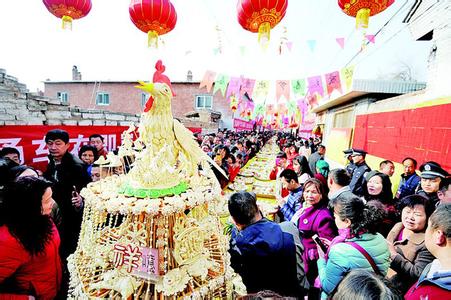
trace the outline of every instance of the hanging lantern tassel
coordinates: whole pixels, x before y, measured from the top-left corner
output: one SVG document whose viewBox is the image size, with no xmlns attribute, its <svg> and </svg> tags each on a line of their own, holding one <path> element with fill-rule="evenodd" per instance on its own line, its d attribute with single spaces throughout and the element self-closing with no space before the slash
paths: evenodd
<svg viewBox="0 0 451 300">
<path fill-rule="evenodd" d="M 151 31 L 148 31 L 148 47 L 153 47 L 158 48 L 158 38 L 159 36 L 157 32 L 153 30 L 149 30 Z"/>
<path fill-rule="evenodd" d="M 72 21 L 73 21 L 72 17 L 65 15 L 61 18 L 62 20 L 62 29 L 67 30 L 72 30 Z"/>
<path fill-rule="evenodd" d="M 270 37 L 270 33 L 271 27 L 269 22 L 265 22 L 261 24 L 260 25 L 258 29 L 258 41 L 262 47 L 266 47 L 269 45 Z"/>
<path fill-rule="evenodd" d="M 370 13 L 370 9 L 368 8 L 363 8 L 359 10 L 358 11 L 356 17 L 356 29 L 358 30 L 362 28 L 368 28 Z"/>
</svg>

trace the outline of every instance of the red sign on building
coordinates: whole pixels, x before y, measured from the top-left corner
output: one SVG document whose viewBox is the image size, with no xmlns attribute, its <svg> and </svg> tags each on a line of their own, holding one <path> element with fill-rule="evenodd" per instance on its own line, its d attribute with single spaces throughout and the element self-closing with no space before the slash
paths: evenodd
<svg viewBox="0 0 451 300">
<path fill-rule="evenodd" d="M 249 130 L 253 130 L 254 124 L 254 122 L 252 121 L 247 121 L 239 119 L 234 119 L 233 126 L 233 128 L 237 131 Z"/>
</svg>

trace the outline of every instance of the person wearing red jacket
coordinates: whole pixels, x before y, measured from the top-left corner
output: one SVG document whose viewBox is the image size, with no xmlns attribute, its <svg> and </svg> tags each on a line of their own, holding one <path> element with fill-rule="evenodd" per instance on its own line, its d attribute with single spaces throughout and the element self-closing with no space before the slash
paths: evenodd
<svg viewBox="0 0 451 300">
<path fill-rule="evenodd" d="M 52 196 L 51 183 L 45 180 L 33 177 L 22 177 L 8 187 L 6 195 L 3 200 L 0 218 L 0 299 L 28 299 L 32 297 L 39 299 L 54 299 L 57 295 L 61 282 L 62 271 L 59 250 L 60 239 L 57 229 L 49 216 L 54 202 Z"/>
<path fill-rule="evenodd" d="M 420 276 L 419 280 L 413 285 L 405 295 L 405 299 L 409 300 L 432 299 L 451 299 L 451 209 L 451 204 L 440 204 L 435 211 L 429 218 L 428 224 L 425 235 L 425 244 L 429 252 L 437 258 L 425 268 Z"/>
<path fill-rule="evenodd" d="M 237 161 L 235 156 L 232 154 L 230 154 L 227 158 L 228 168 L 229 178 L 229 182 L 233 182 L 240 170 L 240 165 Z"/>
<path fill-rule="evenodd" d="M 270 180 L 276 180 L 279 176 L 282 171 L 286 169 L 288 169 L 293 170 L 293 166 L 288 162 L 286 153 L 282 152 L 280 152 L 277 156 L 275 165 L 270 174 L 269 177 Z M 284 197 L 288 196 L 289 192 L 286 188 L 282 188 L 281 191 L 281 195 L 275 195 L 278 196 Z"/>
</svg>

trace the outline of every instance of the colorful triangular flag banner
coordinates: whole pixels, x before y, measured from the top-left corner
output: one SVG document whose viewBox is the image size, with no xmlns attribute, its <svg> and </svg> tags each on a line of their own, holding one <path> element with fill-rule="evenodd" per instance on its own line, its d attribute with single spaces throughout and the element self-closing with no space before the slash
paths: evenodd
<svg viewBox="0 0 451 300">
<path fill-rule="evenodd" d="M 308 93 L 312 95 L 316 95 L 314 94 L 316 93 L 322 97 L 324 96 L 324 90 L 321 76 L 315 76 L 307 78 L 308 82 Z"/>
<path fill-rule="evenodd" d="M 269 90 L 270 81 L 266 80 L 260 80 L 255 83 L 254 91 L 253 94 L 254 98 L 259 99 L 263 102 L 266 98 L 268 94 Z"/>
<path fill-rule="evenodd" d="M 352 86 L 354 70 L 355 66 L 348 66 L 350 67 L 343 68 L 341 71 L 342 76 L 344 79 L 344 80 L 346 87 L 346 91 L 348 91 L 350 90 Z"/>
<path fill-rule="evenodd" d="M 288 80 L 277 80 L 276 83 L 276 100 L 277 102 L 280 100 L 281 96 L 284 96 L 287 102 L 290 98 L 290 81 Z"/>
<path fill-rule="evenodd" d="M 341 37 L 342 38 L 336 38 L 336 40 L 341 49 L 345 49 L 344 48 L 345 39 Z"/>
<path fill-rule="evenodd" d="M 228 99 L 231 95 L 235 95 L 236 96 L 240 95 L 240 91 L 241 79 L 240 77 L 231 77 L 230 81 L 229 82 L 226 94 L 226 98 Z"/>
<path fill-rule="evenodd" d="M 225 94 L 229 80 L 229 77 L 226 75 L 222 74 L 218 74 L 218 76 L 216 77 L 213 93 L 214 95 L 219 89 L 221 92 L 222 96 L 225 96 Z"/>
<path fill-rule="evenodd" d="M 249 98 L 252 98 L 252 96 L 255 84 L 255 79 L 243 78 L 241 82 L 240 93 L 241 96 L 245 94 L 246 93 L 248 94 Z"/>
<path fill-rule="evenodd" d="M 330 95 L 334 90 L 338 90 L 341 94 L 342 91 L 340 77 L 340 75 L 338 71 L 335 71 L 324 75 L 325 76 L 327 92 Z"/>
<path fill-rule="evenodd" d="M 306 92 L 306 83 L 305 79 L 296 79 L 291 81 L 291 84 L 294 96 L 301 96 L 301 97 L 305 96 Z"/>
<path fill-rule="evenodd" d="M 210 92 L 211 89 L 216 77 L 216 73 L 212 71 L 208 70 L 205 73 L 203 78 L 201 82 L 200 83 L 199 88 L 206 87 L 208 92 Z"/>
<path fill-rule="evenodd" d="M 373 44 L 375 44 L 375 35 L 365 35 L 365 36 L 368 41 L 369 42 Z"/>
<path fill-rule="evenodd" d="M 316 40 L 307 40 L 307 43 L 311 51 L 314 52 L 316 45 Z"/>
</svg>

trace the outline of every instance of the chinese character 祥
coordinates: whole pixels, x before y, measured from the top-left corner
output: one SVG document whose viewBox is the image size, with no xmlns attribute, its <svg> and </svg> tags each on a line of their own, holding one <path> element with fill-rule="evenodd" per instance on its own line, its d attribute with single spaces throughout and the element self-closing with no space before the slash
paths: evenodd
<svg viewBox="0 0 451 300">
<path fill-rule="evenodd" d="M 139 267 L 139 263 L 137 263 L 141 260 L 142 254 L 138 247 L 134 247 L 130 245 L 125 246 L 117 244 L 114 247 L 114 266 L 117 267 L 121 267 L 122 265 L 126 265 L 127 267 L 127 272 L 132 272 L 133 268 L 137 268 Z"/>
<path fill-rule="evenodd" d="M 126 247 L 118 244 L 117 243 L 114 247 L 114 262 L 113 260 L 114 265 L 116 268 L 122 266 L 124 263 L 124 258 Z"/>
</svg>

